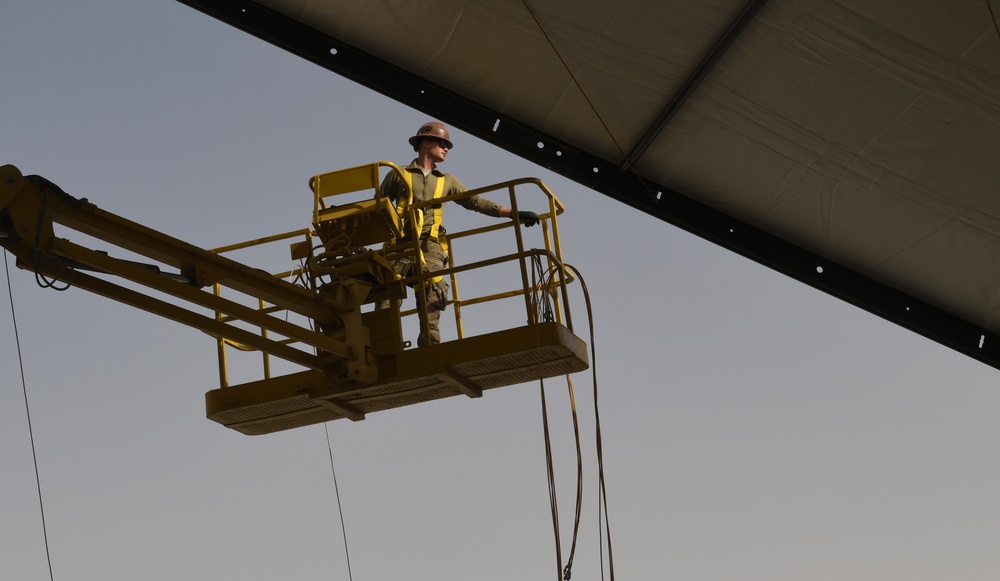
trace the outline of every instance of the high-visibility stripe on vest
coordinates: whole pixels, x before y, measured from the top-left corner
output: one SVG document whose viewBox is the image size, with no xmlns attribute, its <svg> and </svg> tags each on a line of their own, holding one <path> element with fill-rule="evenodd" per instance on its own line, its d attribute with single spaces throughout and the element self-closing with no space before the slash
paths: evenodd
<svg viewBox="0 0 1000 581">
<path fill-rule="evenodd" d="M 439 230 L 442 222 L 443 212 L 443 205 L 439 205 L 433 209 L 433 222 L 429 234 L 429 238 L 439 243 L 447 256 L 448 248 L 446 237 L 440 235 Z M 396 208 L 405 228 L 409 199 L 401 199 L 398 203 Z M 416 210 L 416 230 L 418 238 L 422 237 L 424 222 L 424 207 Z M 437 199 L 443 196 L 445 177 L 435 176 L 437 181 L 432 199 Z M 411 197 L 413 190 L 412 175 L 410 171 L 403 170 L 402 173 Z M 442 280 L 444 276 L 437 276 L 430 279 L 430 283 L 435 284 Z M 420 260 L 422 265 L 427 263 L 420 248 Z"/>
</svg>

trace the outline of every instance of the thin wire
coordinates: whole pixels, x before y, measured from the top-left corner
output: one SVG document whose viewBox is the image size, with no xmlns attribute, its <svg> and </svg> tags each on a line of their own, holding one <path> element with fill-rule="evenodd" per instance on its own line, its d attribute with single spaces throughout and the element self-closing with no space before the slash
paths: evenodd
<svg viewBox="0 0 1000 581">
<path fill-rule="evenodd" d="M 10 277 L 7 253 L 1 251 L 4 255 L 4 260 L 14 333 L 22 385 L 29 436 L 35 475 L 38 500 L 46 557 L 50 580 L 54 580 L 50 550 L 40 482 L 40 478 L 36 450 L 28 401 L 24 368 L 20 344 Z"/>
<path fill-rule="evenodd" d="M 342 534 L 344 541 L 344 547 L 347 565 L 349 581 L 353 579 L 351 569 L 346 529 L 343 513 L 335 469 L 331 442 L 328 429 L 328 424 L 324 422 L 324 428 L 326 436 L 331 469 L 333 476 L 334 486 L 342 530 Z"/>
<path fill-rule="evenodd" d="M 610 128 L 596 108 L 586 92 L 553 42 L 527 2 L 527 0 L 522 0 L 522 3 L 536 24 L 540 32 L 548 43 L 591 110 L 602 126 L 621 156 L 626 159 L 628 156 L 616 139 Z M 645 189 L 648 194 L 653 195 L 653 190 L 649 186 L 644 178 L 638 174 L 633 174 L 638 180 L 640 185 Z"/>
<path fill-rule="evenodd" d="M 609 127 L 594 105 L 573 73 L 568 64 L 562 56 L 534 13 L 526 0 L 522 0 L 523 4 L 531 17 L 559 60 L 584 99 L 598 120 L 604 128 L 606 132 L 620 154 L 624 157 L 626 154 L 621 146 L 615 138 Z"/>
</svg>

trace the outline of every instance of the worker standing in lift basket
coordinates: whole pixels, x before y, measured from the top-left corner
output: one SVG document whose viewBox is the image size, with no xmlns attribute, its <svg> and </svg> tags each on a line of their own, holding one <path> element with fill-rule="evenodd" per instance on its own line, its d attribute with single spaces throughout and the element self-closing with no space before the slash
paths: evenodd
<svg viewBox="0 0 1000 581">
<path fill-rule="evenodd" d="M 405 177 L 401 178 L 394 172 L 389 172 L 381 186 L 382 194 L 397 204 L 406 199 L 406 185 L 402 180 L 410 183 L 414 203 L 469 191 L 455 176 L 440 171 L 437 164 L 442 163 L 453 146 L 448 129 L 438 121 L 426 122 L 408 141 L 418 155 L 410 164 L 401 168 Z M 443 270 L 447 263 L 447 249 L 444 243 L 445 228 L 442 223 L 442 204 L 426 207 L 420 232 L 421 268 L 425 274 Z M 418 293 L 417 300 L 426 303 L 428 337 L 424 337 L 422 320 L 418 346 L 440 343 L 439 321 L 441 312 L 446 308 L 449 285 L 441 275 L 430 279 L 429 284 L 425 284 L 423 298 Z M 512 209 L 475 195 L 454 201 L 467 209 L 498 218 L 513 218 Z M 413 275 L 414 259 L 407 258 L 395 261 L 394 271 L 404 278 Z M 530 211 L 518 211 L 518 220 L 529 227 L 539 223 L 539 215 Z M 382 301 L 378 308 L 388 308 L 388 301 Z M 422 317 L 423 309 L 418 309 Z"/>
</svg>

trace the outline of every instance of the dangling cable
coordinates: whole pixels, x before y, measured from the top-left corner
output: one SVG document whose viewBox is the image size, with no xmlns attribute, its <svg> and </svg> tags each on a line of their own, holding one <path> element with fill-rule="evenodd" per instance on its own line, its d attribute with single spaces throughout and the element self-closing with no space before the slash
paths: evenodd
<svg viewBox="0 0 1000 581">
<path fill-rule="evenodd" d="M 610 580 L 614 581 L 614 574 L 611 532 L 608 512 L 606 483 L 605 478 L 603 460 L 603 447 L 601 425 L 599 413 L 596 347 L 592 305 L 588 289 L 581 273 L 574 267 L 567 264 L 565 268 L 573 272 L 579 280 L 584 294 L 588 315 L 588 320 L 590 331 L 591 363 L 595 417 L 596 448 L 599 480 L 599 521 L 603 512 L 608 556 L 608 567 Z M 602 542 L 601 547 L 601 558 L 602 580 L 604 575 L 603 552 L 604 546 Z"/>
<path fill-rule="evenodd" d="M 557 500 L 551 444 L 544 384 L 544 380 L 540 378 L 541 410 L 542 414 L 546 461 L 548 487 L 551 513 L 552 517 L 556 556 L 556 578 L 560 580 L 562 559 L 561 552 L 561 544 Z"/>
<path fill-rule="evenodd" d="M 54 579 L 42 496 L 37 458 L 27 394 L 25 375 L 20 345 L 11 284 L 7 257 L 7 253 L 1 251 L 4 255 L 4 260 L 14 333 L 21 378 L 29 436 L 33 460 L 40 515 L 46 556 L 50 580 Z"/>
<path fill-rule="evenodd" d="M 571 581 L 572 567 L 576 550 L 582 510 L 583 472 L 582 447 L 579 426 L 579 421 L 571 377 L 566 376 L 571 407 L 577 457 L 577 488 L 575 514 L 570 554 L 563 571 L 563 581 Z"/>
<path fill-rule="evenodd" d="M 350 560 L 345 523 L 343 513 L 335 469 L 331 443 L 327 423 L 324 423 L 324 429 L 326 434 L 331 470 L 333 475 L 334 487 L 342 529 L 342 533 L 344 540 L 344 547 L 347 565 L 349 581 L 353 579 L 351 571 Z"/>
<path fill-rule="evenodd" d="M 571 378 L 567 374 L 567 384 L 570 401 L 577 455 L 577 486 L 573 533 L 570 552 L 565 567 L 562 567 L 562 554 L 556 490 L 546 401 L 543 378 L 539 380 L 542 405 L 543 429 L 545 442 L 548 482 L 556 548 L 556 556 L 559 578 L 565 581 L 570 581 L 578 538 L 582 509 L 583 465 L 579 421 Z M 540 258 L 536 254 L 532 259 L 533 292 L 531 296 L 533 306 L 531 315 L 535 323 L 541 321 L 553 321 L 554 317 L 548 293 L 554 274 L 553 269 L 546 272 L 542 267 Z"/>
<path fill-rule="evenodd" d="M 556 490 L 550 432 L 548 418 L 544 379 L 540 377 L 539 381 L 541 404 L 541 409 L 546 465 L 547 481 L 553 529 L 556 558 L 556 578 L 560 579 L 562 559 L 557 494 Z M 543 288 L 544 273 L 542 271 L 540 262 L 537 256 L 532 256 L 532 287 L 533 291 L 530 296 L 532 305 L 529 322 L 537 325 L 539 317 L 539 308 L 541 301 L 539 300 L 540 288 Z M 536 342 L 540 344 L 540 337 L 536 336 Z"/>
</svg>

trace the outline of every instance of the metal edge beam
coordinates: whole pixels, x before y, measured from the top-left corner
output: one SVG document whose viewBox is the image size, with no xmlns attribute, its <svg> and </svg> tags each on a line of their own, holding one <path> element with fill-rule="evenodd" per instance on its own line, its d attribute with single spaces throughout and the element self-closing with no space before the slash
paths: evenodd
<svg viewBox="0 0 1000 581">
<path fill-rule="evenodd" d="M 532 127 L 483 106 L 295 20 L 248 0 L 178 0 L 178 1 L 384 95 L 448 123 L 538 165 L 847 302 L 1000 370 L 1000 336 L 878 281 L 843 266 L 632 173 L 622 171 L 617 164 L 574 147 Z"/>
</svg>

